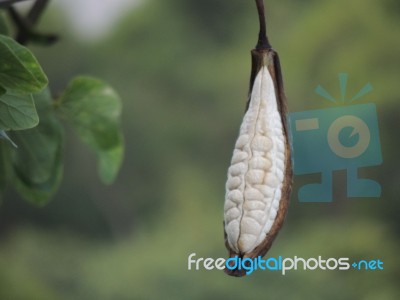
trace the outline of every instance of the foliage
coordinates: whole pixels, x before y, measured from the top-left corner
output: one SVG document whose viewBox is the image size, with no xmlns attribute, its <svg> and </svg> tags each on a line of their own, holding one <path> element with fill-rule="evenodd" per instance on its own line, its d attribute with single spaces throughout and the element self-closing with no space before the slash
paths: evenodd
<svg viewBox="0 0 400 300">
<path fill-rule="evenodd" d="M 107 84 L 99 80 L 88 77 L 77 77 L 71 82 L 62 96 L 57 101 L 57 105 L 61 113 L 66 119 L 70 121 L 83 141 L 95 151 L 98 157 L 99 165 L 99 172 L 100 176 L 105 183 L 113 183 L 121 164 L 123 151 L 122 142 L 122 135 L 119 129 L 119 120 L 121 112 L 121 104 L 118 96 L 114 90 Z"/>
<path fill-rule="evenodd" d="M 123 152 L 123 145 L 122 134 L 119 128 L 119 121 L 121 106 L 119 95 L 106 83 L 97 79 L 89 77 L 78 77 L 73 79 L 61 97 L 54 101 L 47 86 L 48 80 L 40 65 L 30 50 L 8 37 L 0 34 L 0 136 L 9 141 L 9 145 L 2 141 L 0 148 L 2 162 L 0 172 L 0 193 L 2 193 L 8 181 L 12 183 L 21 196 L 33 203 L 40 205 L 46 204 L 57 190 L 61 181 L 63 170 L 64 136 L 63 127 L 57 117 L 57 110 L 63 118 L 72 123 L 81 139 L 91 147 L 97 155 L 99 163 L 99 174 L 103 182 L 109 184 L 114 181 L 122 162 Z M 1 24 L 5 23 L 3 19 Z"/>
<path fill-rule="evenodd" d="M 52 110 L 52 101 L 49 90 L 45 89 L 42 93 L 33 95 L 40 118 L 39 125 L 30 130 L 24 130 L 12 132 L 12 136 L 16 144 L 20 145 L 16 150 L 12 149 L 12 155 L 11 163 L 14 170 L 14 184 L 18 192 L 26 199 L 38 204 L 43 204 L 47 202 L 57 189 L 60 183 L 62 175 L 63 163 L 62 164 L 64 138 L 63 129 Z"/>
<path fill-rule="evenodd" d="M 2 59 L 0 66 L 0 86 L 4 92 L 9 91 L 14 91 L 21 94 L 26 94 L 38 92 L 42 90 L 47 85 L 48 81 L 46 76 L 35 58 L 29 50 L 15 42 L 14 40 L 8 37 L 1 35 L 0 38 L 0 55 Z"/>
</svg>

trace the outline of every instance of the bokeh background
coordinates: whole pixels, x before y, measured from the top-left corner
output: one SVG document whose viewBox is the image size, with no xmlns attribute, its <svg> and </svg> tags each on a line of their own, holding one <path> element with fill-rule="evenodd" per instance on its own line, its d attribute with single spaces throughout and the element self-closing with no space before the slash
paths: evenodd
<svg viewBox="0 0 400 300">
<path fill-rule="evenodd" d="M 41 31 L 60 33 L 61 41 L 51 48 L 31 47 L 49 76 L 51 88 L 55 95 L 63 90 L 71 77 L 80 74 L 94 75 L 112 83 L 123 99 L 123 130 L 125 135 L 126 155 L 119 177 L 113 186 L 103 186 L 97 177 L 95 158 L 79 141 L 71 130 L 67 130 L 64 179 L 59 191 L 47 206 L 40 208 L 24 203 L 10 188 L 4 196 L 0 208 L 0 300 L 31 299 L 285 299 L 400 299 L 400 222 L 399 98 L 400 94 L 400 2 L 396 0 L 266 1 L 270 41 L 280 54 L 290 112 L 333 107 L 314 92 L 316 85 L 322 85 L 336 97 L 340 95 L 337 73 L 349 73 L 348 93 L 352 95 L 370 81 L 374 91 L 360 99 L 358 103 L 377 103 L 383 158 L 383 165 L 360 170 L 362 175 L 380 181 L 383 193 L 380 199 L 347 199 L 345 171 L 334 172 L 335 200 L 331 203 L 299 203 L 296 195 L 299 185 L 319 178 L 296 178 L 289 212 L 284 226 L 268 255 L 294 257 L 348 257 L 356 259 L 381 259 L 384 263 L 384 271 L 294 271 L 282 276 L 279 272 L 263 271 L 241 279 L 229 277 L 221 271 L 188 271 L 187 256 L 194 252 L 200 257 L 226 257 L 222 224 L 225 181 L 234 143 L 245 107 L 250 69 L 250 51 L 256 42 L 258 26 L 254 1 L 193 0 L 91 1 L 53 1 L 39 25 Z"/>
</svg>

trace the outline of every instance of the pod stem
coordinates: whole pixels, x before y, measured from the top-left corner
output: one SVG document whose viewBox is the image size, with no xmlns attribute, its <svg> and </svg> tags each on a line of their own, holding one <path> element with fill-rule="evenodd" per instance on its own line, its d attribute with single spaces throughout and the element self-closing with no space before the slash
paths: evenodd
<svg viewBox="0 0 400 300">
<path fill-rule="evenodd" d="M 258 50 L 269 49 L 271 48 L 271 46 L 268 39 L 266 31 L 266 21 L 264 9 L 264 4 L 263 0 L 255 0 L 258 12 L 259 18 L 259 23 L 260 27 L 259 34 L 258 42 L 256 46 L 257 51 Z"/>
</svg>

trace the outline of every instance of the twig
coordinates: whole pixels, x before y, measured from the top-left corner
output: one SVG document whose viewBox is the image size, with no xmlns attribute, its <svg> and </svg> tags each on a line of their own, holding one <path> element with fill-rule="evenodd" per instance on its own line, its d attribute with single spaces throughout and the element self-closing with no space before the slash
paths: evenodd
<svg viewBox="0 0 400 300">
<path fill-rule="evenodd" d="M 16 41 L 23 45 L 31 41 L 42 44 L 49 45 L 57 41 L 58 37 L 53 34 L 43 34 L 35 32 L 32 28 L 39 19 L 42 14 L 48 3 L 48 0 L 37 0 L 32 7 L 28 14 L 27 18 L 22 18 L 19 14 L 14 7 L 10 6 L 8 9 L 11 18 L 15 25 L 17 29 Z"/>
<path fill-rule="evenodd" d="M 38 20 L 39 20 L 42 14 L 46 8 L 49 2 L 49 0 L 37 0 L 32 7 L 29 12 L 26 18 L 27 22 L 31 24 L 31 25 L 35 25 Z"/>
<path fill-rule="evenodd" d="M 256 49 L 269 49 L 272 47 L 271 46 L 268 39 L 266 31 L 266 24 L 263 0 L 256 0 L 256 2 L 259 18 L 259 22 L 260 26 L 258 42 L 256 46 Z"/>
<path fill-rule="evenodd" d="M 0 0 L 0 8 L 5 8 L 10 6 L 18 2 L 26 1 L 28 0 Z"/>
</svg>

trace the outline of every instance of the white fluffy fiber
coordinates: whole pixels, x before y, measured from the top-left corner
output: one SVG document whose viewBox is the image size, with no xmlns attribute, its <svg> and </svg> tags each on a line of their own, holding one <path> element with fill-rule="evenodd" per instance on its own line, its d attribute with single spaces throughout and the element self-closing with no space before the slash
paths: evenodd
<svg viewBox="0 0 400 300">
<path fill-rule="evenodd" d="M 264 240 L 275 220 L 281 197 L 281 191 L 284 178 L 284 164 L 285 140 L 281 118 L 278 108 L 274 84 L 267 67 L 262 67 L 256 77 L 253 87 L 249 108 L 244 117 L 228 171 L 224 212 L 225 228 L 229 245 L 237 253 L 249 253 Z"/>
</svg>

